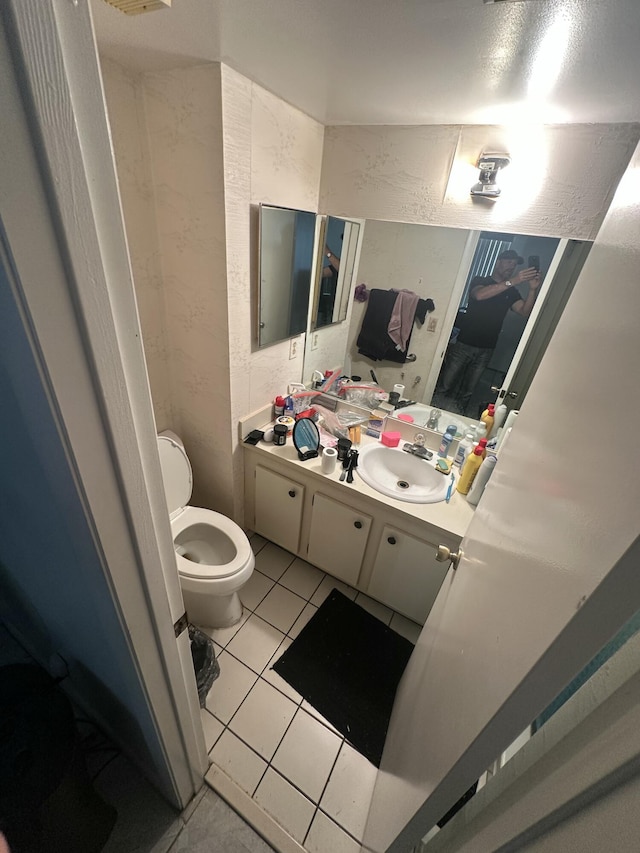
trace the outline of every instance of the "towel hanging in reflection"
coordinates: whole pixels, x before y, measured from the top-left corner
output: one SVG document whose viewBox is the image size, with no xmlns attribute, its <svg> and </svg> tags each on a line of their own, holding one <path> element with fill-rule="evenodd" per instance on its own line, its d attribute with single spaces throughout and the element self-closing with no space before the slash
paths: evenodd
<svg viewBox="0 0 640 853">
<path fill-rule="evenodd" d="M 400 363 L 405 363 L 409 346 L 412 326 L 415 319 L 423 324 L 427 313 L 434 310 L 435 306 L 432 300 L 418 298 L 406 341 L 404 349 L 399 350 L 396 343 L 390 336 L 388 331 L 395 305 L 399 295 L 397 291 L 389 290 L 372 289 L 369 294 L 369 298 L 360 333 L 357 340 L 358 352 L 373 360 L 388 360 Z"/>
</svg>

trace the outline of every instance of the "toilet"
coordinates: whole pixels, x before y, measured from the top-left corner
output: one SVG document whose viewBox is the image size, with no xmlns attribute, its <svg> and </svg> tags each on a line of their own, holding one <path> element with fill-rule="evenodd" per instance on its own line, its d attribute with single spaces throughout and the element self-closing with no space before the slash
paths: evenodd
<svg viewBox="0 0 640 853">
<path fill-rule="evenodd" d="M 193 479 L 191 466 L 182 442 L 174 432 L 166 431 L 158 435 L 158 446 L 164 486 L 181 586 L 188 619 L 199 626 L 214 628 L 226 628 L 238 622 L 242 614 L 242 606 L 238 592 L 251 576 L 255 565 L 255 558 L 247 536 L 235 522 L 218 512 L 188 505 L 192 492 Z"/>
</svg>

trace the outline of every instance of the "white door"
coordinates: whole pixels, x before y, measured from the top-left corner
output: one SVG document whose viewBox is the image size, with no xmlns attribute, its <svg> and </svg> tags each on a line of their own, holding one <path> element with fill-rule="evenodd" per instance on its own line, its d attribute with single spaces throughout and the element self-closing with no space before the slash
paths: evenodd
<svg viewBox="0 0 640 853">
<path fill-rule="evenodd" d="M 409 663 L 398 692 L 365 835 L 365 845 L 376 851 L 407 851 L 438 821 L 509 743 L 535 718 L 640 606 L 640 586 L 629 550 L 637 537 L 640 484 L 634 455 L 598 453 L 595 431 L 587 429 L 604 388 L 618 424 L 640 423 L 640 395 L 637 382 L 640 243 L 637 224 L 640 213 L 636 177 L 640 164 L 640 147 L 622 182 L 532 384 L 511 437 L 461 546 L 465 553 L 456 571 L 450 569 Z M 606 282 L 606 311 L 602 303 Z"/>
<path fill-rule="evenodd" d="M 55 648 L 64 648 L 70 660 L 70 686 L 112 737 L 139 764 L 174 806 L 183 808 L 201 786 L 208 765 L 188 636 L 179 619 L 184 612 L 160 470 L 156 437 L 93 33 L 88 6 L 40 0 L 3 4 L 0 14 L 0 105 L 7 120 L 0 125 L 1 260 L 6 279 L 3 296 L 20 319 L 11 324 L 12 332 L 29 350 L 30 361 L 8 360 L 10 376 L 24 401 L 47 400 L 46 417 L 36 418 L 31 405 L 16 412 L 33 432 L 34 458 L 63 459 L 73 489 L 57 502 L 70 555 L 79 547 L 75 530 L 89 529 L 99 571 L 80 602 L 72 562 L 56 575 L 57 589 L 48 598 L 45 579 L 20 572 L 25 596 L 47 628 Z M 19 524 L 32 533 L 34 522 L 18 502 Z M 38 513 L 38 503 L 25 482 L 25 506 Z M 87 612 L 111 614 L 87 627 Z M 53 467 L 47 470 L 50 482 L 64 482 Z M 37 384 L 28 374 L 28 362 L 37 366 Z M 56 595 L 64 594 L 64 621 Z M 2 315 L 6 326 L 11 319 L 7 307 Z M 91 574 L 88 560 L 82 582 Z"/>
</svg>

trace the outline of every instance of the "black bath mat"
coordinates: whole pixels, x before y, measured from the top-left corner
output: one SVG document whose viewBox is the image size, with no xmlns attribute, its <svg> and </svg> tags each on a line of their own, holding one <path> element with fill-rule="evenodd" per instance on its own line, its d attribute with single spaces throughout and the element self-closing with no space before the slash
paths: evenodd
<svg viewBox="0 0 640 853">
<path fill-rule="evenodd" d="M 379 767 L 396 690 L 413 648 L 412 644 L 341 593 L 334 589 L 300 634 L 272 668 L 325 717 L 362 754 Z"/>
</svg>

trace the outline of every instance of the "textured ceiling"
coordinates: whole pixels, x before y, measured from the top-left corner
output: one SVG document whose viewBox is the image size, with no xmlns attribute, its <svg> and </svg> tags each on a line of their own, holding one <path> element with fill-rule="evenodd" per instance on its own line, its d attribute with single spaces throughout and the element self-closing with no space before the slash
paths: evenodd
<svg viewBox="0 0 640 853">
<path fill-rule="evenodd" d="M 156 70 L 209 61 L 222 61 L 325 124 L 503 124 L 525 120 L 533 122 L 623 122 L 640 120 L 640 0 L 519 0 L 485 5 L 481 0 L 174 0 L 172 9 L 128 18 L 99 0 L 91 0 L 100 52 L 135 70 Z"/>
</svg>

